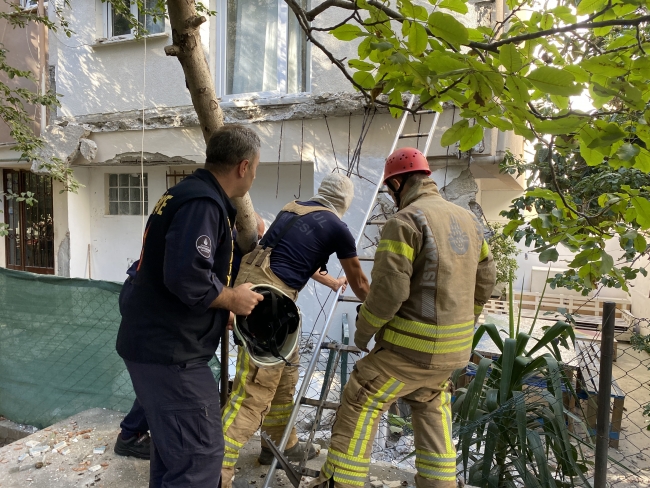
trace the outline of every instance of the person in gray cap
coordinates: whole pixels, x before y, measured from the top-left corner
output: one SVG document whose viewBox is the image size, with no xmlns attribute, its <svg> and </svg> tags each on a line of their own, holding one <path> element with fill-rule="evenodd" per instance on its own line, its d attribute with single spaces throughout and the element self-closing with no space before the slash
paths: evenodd
<svg viewBox="0 0 650 488">
<path fill-rule="evenodd" d="M 294 301 L 298 298 L 299 292 L 311 278 L 336 291 L 349 285 L 359 299 L 364 300 L 369 290 L 369 282 L 362 270 L 357 254 L 355 240 L 346 225 L 341 219 L 351 204 L 354 194 L 353 182 L 342 174 L 330 174 L 324 178 L 315 196 L 306 202 L 293 201 L 283 208 L 255 250 L 243 257 L 236 285 L 241 282 L 272 286 Z M 244 346 L 239 345 L 237 369 L 232 391 L 222 413 L 225 453 L 222 469 L 222 488 L 231 488 L 240 449 L 259 427 L 266 432 L 277 445 L 280 441 L 293 408 L 293 397 L 299 376 L 298 369 L 299 358 L 297 348 L 294 353 L 269 367 L 262 367 Z M 294 427 L 284 452 L 291 461 L 299 461 L 304 453 L 304 445 L 299 444 Z M 326 263 L 333 252 L 337 256 L 346 275 L 337 279 L 327 274 Z M 258 461 L 262 464 L 271 464 L 273 457 L 271 450 L 262 443 L 262 451 Z M 307 455 L 311 460 L 317 453 L 313 448 Z"/>
</svg>

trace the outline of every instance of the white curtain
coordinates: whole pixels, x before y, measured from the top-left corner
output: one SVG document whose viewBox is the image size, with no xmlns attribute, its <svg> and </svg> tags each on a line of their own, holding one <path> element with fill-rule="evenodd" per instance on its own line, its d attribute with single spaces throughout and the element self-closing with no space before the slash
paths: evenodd
<svg viewBox="0 0 650 488">
<path fill-rule="evenodd" d="M 228 55 L 228 94 L 278 91 L 278 0 L 228 0 L 228 39 L 227 43 Z"/>
</svg>

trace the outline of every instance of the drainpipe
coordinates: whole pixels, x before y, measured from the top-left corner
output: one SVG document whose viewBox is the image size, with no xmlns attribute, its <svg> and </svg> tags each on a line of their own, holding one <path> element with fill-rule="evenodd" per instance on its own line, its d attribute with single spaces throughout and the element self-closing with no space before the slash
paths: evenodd
<svg viewBox="0 0 650 488">
<path fill-rule="evenodd" d="M 43 96 L 46 92 L 46 54 L 45 50 L 46 46 L 45 40 L 46 34 L 46 27 L 41 21 L 39 28 L 39 54 L 40 76 L 40 91 Z M 42 105 L 41 107 L 40 120 L 40 130 L 39 136 L 42 134 L 46 126 L 46 116 L 47 114 L 46 107 Z M 39 17 L 45 17 L 44 0 L 38 0 L 37 11 Z"/>
</svg>

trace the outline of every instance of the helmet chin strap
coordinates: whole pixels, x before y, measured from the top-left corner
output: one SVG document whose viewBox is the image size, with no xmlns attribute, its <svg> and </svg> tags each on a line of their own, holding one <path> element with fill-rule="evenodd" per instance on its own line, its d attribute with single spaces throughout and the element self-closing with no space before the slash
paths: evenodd
<svg viewBox="0 0 650 488">
<path fill-rule="evenodd" d="M 409 173 L 405 174 L 399 175 L 395 177 L 399 178 L 400 184 L 399 188 L 395 188 L 390 181 L 390 179 L 386 180 L 385 185 L 390 189 L 394 196 L 395 202 L 398 208 L 400 207 L 401 199 L 401 194 L 408 180 L 414 173 Z"/>
</svg>

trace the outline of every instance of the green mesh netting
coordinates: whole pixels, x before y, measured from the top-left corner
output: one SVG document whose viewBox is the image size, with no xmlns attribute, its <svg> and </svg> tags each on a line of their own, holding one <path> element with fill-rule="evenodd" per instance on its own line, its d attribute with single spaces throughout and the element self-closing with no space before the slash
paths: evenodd
<svg viewBox="0 0 650 488">
<path fill-rule="evenodd" d="M 118 302 L 121 283 L 56 277 L 9 270 L 0 267 L 0 414 L 16 422 L 29 424 L 42 428 L 89 408 L 101 407 L 128 412 L 135 397 L 128 373 L 122 360 L 114 349 L 120 321 Z M 219 377 L 219 362 L 213 359 L 210 364 L 217 381 Z"/>
</svg>

